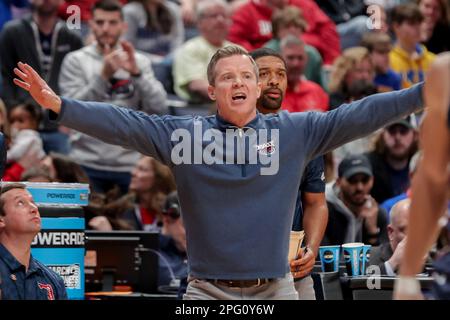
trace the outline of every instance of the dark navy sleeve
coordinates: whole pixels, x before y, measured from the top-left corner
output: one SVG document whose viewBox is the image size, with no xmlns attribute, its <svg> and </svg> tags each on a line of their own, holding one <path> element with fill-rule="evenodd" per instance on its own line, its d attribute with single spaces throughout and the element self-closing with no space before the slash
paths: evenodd
<svg viewBox="0 0 450 320">
<path fill-rule="evenodd" d="M 321 193 L 325 192 L 325 182 L 324 167 L 324 163 L 323 156 L 321 156 L 316 158 L 309 162 L 305 169 L 300 187 L 300 191 L 303 192 L 317 193 Z"/>
<path fill-rule="evenodd" d="M 59 279 L 56 285 L 56 293 L 57 291 L 56 299 L 59 300 L 67 300 L 68 298 L 67 291 L 63 280 L 61 279 Z"/>
<path fill-rule="evenodd" d="M 317 193 L 321 193 L 325 192 L 324 160 L 322 156 L 316 158 L 309 162 L 304 171 L 301 183 L 296 202 L 295 212 L 293 221 L 292 230 L 297 231 L 303 230 L 303 220 L 302 193 L 304 192 Z"/>
</svg>

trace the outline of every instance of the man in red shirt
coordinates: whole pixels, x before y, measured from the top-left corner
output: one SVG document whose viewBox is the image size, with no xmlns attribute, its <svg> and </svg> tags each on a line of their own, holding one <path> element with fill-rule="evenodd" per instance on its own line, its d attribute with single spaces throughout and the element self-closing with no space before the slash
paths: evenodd
<svg viewBox="0 0 450 320">
<path fill-rule="evenodd" d="M 274 10 L 290 5 L 300 8 L 307 22 L 308 26 L 306 31 L 302 36 L 305 42 L 310 45 L 315 47 L 321 54 L 325 65 L 331 65 L 336 57 L 340 55 L 340 45 L 339 38 L 335 25 L 317 5 L 313 0 L 251 0 L 236 10 L 232 17 L 232 24 L 228 37 L 229 41 L 240 45 L 250 51 L 261 47 L 272 38 L 272 34 L 271 17 Z"/>
<path fill-rule="evenodd" d="M 288 86 L 285 97 L 282 104 L 282 109 L 292 112 L 317 111 L 327 112 L 329 108 L 329 98 L 327 94 L 319 85 L 312 81 L 307 80 L 303 75 L 307 60 L 307 55 L 305 51 L 303 41 L 293 35 L 289 35 L 282 39 L 280 44 L 281 54 L 286 61 L 287 71 Z"/>
</svg>

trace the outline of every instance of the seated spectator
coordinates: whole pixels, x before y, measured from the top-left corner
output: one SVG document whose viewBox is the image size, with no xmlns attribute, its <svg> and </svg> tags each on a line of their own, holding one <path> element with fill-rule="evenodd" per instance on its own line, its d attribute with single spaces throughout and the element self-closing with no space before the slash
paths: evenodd
<svg viewBox="0 0 450 320">
<path fill-rule="evenodd" d="M 357 46 L 359 43 L 363 34 L 369 30 L 367 24 L 368 17 L 367 17 L 366 12 L 367 8 L 366 1 L 356 0 L 342 0 L 338 1 L 334 0 L 316 0 L 317 5 L 329 16 L 335 24 L 341 40 L 341 47 L 343 50 L 351 47 Z"/>
<path fill-rule="evenodd" d="M 280 10 L 276 10 L 272 16 L 272 28 L 273 38 L 263 46 L 280 53 L 280 40 L 288 35 L 292 35 L 300 38 L 307 28 L 307 24 L 299 8 L 292 6 L 288 6 Z M 309 80 L 313 81 L 325 88 L 325 81 L 322 68 L 323 61 L 321 55 L 314 47 L 304 43 L 304 48 L 307 55 L 307 60 L 304 72 L 305 77 Z"/>
<path fill-rule="evenodd" d="M 39 182 L 44 183 L 53 182 L 48 170 L 45 168 L 41 166 L 34 166 L 24 171 L 24 172 L 21 177 L 21 181 L 34 182 Z"/>
<path fill-rule="evenodd" d="M 43 143 L 37 130 L 41 117 L 41 111 L 39 107 L 31 103 L 24 104 L 20 104 L 13 107 L 9 110 L 9 120 L 11 132 L 11 144 L 7 153 L 7 162 L 15 162 L 22 158 L 25 154 L 31 150 L 34 150 L 38 159 L 44 158 L 46 154 L 43 149 Z"/>
<path fill-rule="evenodd" d="M 393 206 L 400 201 L 404 199 L 411 198 L 411 188 L 408 188 L 405 192 L 392 198 L 385 200 L 381 205 L 381 206 L 388 214 L 390 213 Z M 419 151 L 414 154 L 409 163 L 409 176 L 411 182 L 412 180 L 414 175 L 421 157 L 421 152 Z M 390 218 L 388 215 L 388 220 L 389 222 Z"/>
<path fill-rule="evenodd" d="M 365 1 L 355 0 L 334 1 L 326 0 L 316 0 L 316 2 L 320 8 L 324 11 L 336 25 L 343 23 L 345 23 L 358 16 L 365 15 L 367 6 Z"/>
<path fill-rule="evenodd" d="M 158 57 L 163 57 L 175 51 L 184 41 L 184 27 L 179 6 L 171 1 L 165 0 L 133 0 L 124 6 L 123 11 L 124 20 L 128 27 L 123 37 L 139 50 L 151 54 L 155 61 L 159 61 Z"/>
<path fill-rule="evenodd" d="M 121 196 L 119 188 L 117 186 L 105 193 L 91 192 L 89 196 L 89 202 L 87 206 L 83 207 L 86 229 L 101 231 L 124 230 L 134 230 L 135 228 L 127 221 L 122 218 L 123 213 L 132 207 L 134 197 L 130 195 Z"/>
<path fill-rule="evenodd" d="M 417 143 L 418 135 L 416 129 L 416 124 L 414 123 L 414 117 L 409 117 L 395 122 L 383 129 L 376 142 L 374 151 L 367 154 L 372 166 L 374 174 L 374 183 L 371 194 L 377 202 L 381 203 L 388 199 L 406 192 L 410 185 L 409 168 L 410 159 L 417 151 Z"/>
<path fill-rule="evenodd" d="M 402 262 L 406 240 L 406 235 L 409 219 L 409 215 L 410 199 L 405 199 L 400 201 L 392 207 L 390 214 L 391 216 L 391 221 L 387 228 L 388 232 L 389 242 L 383 243 L 379 246 L 372 248 L 370 256 L 369 265 L 375 265 L 379 267 L 381 272 L 381 275 L 396 276 L 400 263 Z"/>
<path fill-rule="evenodd" d="M 119 230 L 134 230 L 161 231 L 162 221 L 162 212 L 166 200 L 166 196 L 175 189 L 174 180 L 169 168 L 163 165 L 151 157 L 143 156 L 137 163 L 135 167 L 132 171 L 132 178 L 130 183 L 129 192 L 125 195 L 121 195 L 117 187 L 110 190 L 106 193 L 93 192 L 87 210 L 87 216 L 86 220 L 88 228 L 102 231 Z"/>
<path fill-rule="evenodd" d="M 31 8 L 31 16 L 21 18 L 10 21 L 4 26 L 0 33 L 0 65 L 3 81 L 2 97 L 7 108 L 28 102 L 31 96 L 22 90 L 17 90 L 17 86 L 12 82 L 15 75 L 13 70 L 19 61 L 26 63 L 34 68 L 48 83 L 50 88 L 57 93 L 60 93 L 58 81 L 62 61 L 67 53 L 81 48 L 83 44 L 81 38 L 74 32 L 68 29 L 67 25 L 56 16 L 61 0 L 48 0 L 44 1 L 33 1 Z M 70 148 L 67 134 L 54 123 L 49 122 L 47 110 L 45 110 L 39 129 L 45 152 L 54 151 L 67 154 Z"/>
<path fill-rule="evenodd" d="M 165 202 L 167 194 L 175 190 L 175 184 L 173 176 L 170 169 L 154 159 L 150 157 L 142 157 L 138 162 L 132 172 L 132 177 L 129 188 L 135 195 L 135 202 L 132 209 L 125 212 L 123 218 L 127 220 L 138 230 L 146 230 L 159 229 L 159 225 L 161 221 L 161 211 Z"/>
<path fill-rule="evenodd" d="M 23 173 L 27 170 L 35 166 L 40 160 L 38 157 L 35 149 L 31 149 L 25 153 L 18 161 L 12 162 L 7 164 L 3 177 L 3 181 L 19 182 Z"/>
<path fill-rule="evenodd" d="M 223 0 L 210 0 L 199 2 L 196 9 L 196 17 L 197 25 L 200 35 L 186 42 L 175 52 L 173 68 L 174 86 L 175 93 L 180 97 L 192 103 L 212 103 L 208 95 L 207 66 L 212 56 L 218 49 L 233 44 L 226 40 L 230 23 L 228 4 Z"/>
<path fill-rule="evenodd" d="M 186 240 L 186 235 L 185 230 L 180 213 L 180 209 L 178 197 L 176 191 L 172 191 L 162 203 L 160 203 L 158 228 L 147 231 L 159 231 L 158 274 L 158 286 L 180 287 L 180 280 L 186 279 L 188 274 L 187 269 Z M 119 199 L 114 199 L 114 194 L 104 195 L 94 194 L 87 209 L 89 217 L 94 216 L 89 220 L 88 227 L 89 228 L 101 231 L 124 230 L 135 230 L 134 221 L 130 220 L 123 216 L 123 210 L 129 206 L 129 200 L 133 198 L 126 196 Z M 185 287 L 181 287 L 180 290 L 185 290 Z"/>
<path fill-rule="evenodd" d="M 450 51 L 450 36 L 449 38 L 450 30 L 450 3 L 446 0 L 416 0 L 424 19 L 421 25 L 421 43 L 431 52 L 438 54 L 445 51 Z"/>
<path fill-rule="evenodd" d="M 389 57 L 389 53 L 392 48 L 391 39 L 388 34 L 379 32 L 371 32 L 364 35 L 360 45 L 368 49 L 376 74 L 374 81 L 378 88 L 378 92 L 386 92 L 401 89 L 401 76 L 395 72 L 390 68 Z"/>
<path fill-rule="evenodd" d="M 319 51 L 323 58 L 324 64 L 331 65 L 339 54 L 340 48 L 339 37 L 334 24 L 321 10 L 313 0 L 291 0 L 287 1 L 271 0 L 251 0 L 239 7 L 232 16 L 233 21 L 228 39 L 233 42 L 242 46 L 250 51 L 261 47 L 272 38 L 271 16 L 278 9 L 282 9 L 288 5 L 296 6 L 301 10 L 308 25 L 307 31 L 303 34 L 303 40 L 308 44 L 315 47 Z"/>
<path fill-rule="evenodd" d="M 64 59 L 59 80 L 61 92 L 67 97 L 83 100 L 107 102 L 130 108 L 134 108 L 150 114 L 167 114 L 166 99 L 166 94 L 161 84 L 154 76 L 150 59 L 140 52 L 135 51 L 133 46 L 128 42 L 119 40 L 126 26 L 122 16 L 122 7 L 119 1 L 113 0 L 102 0 L 97 2 L 92 9 L 91 29 L 97 41 L 79 50 L 72 52 Z M 71 145 L 70 157 L 83 167 L 89 177 L 92 190 L 98 192 L 105 193 L 115 185 L 119 186 L 122 194 L 126 194 L 131 176 L 130 172 L 140 157 L 138 152 L 105 143 L 88 135 L 79 132 L 71 131 L 70 137 Z M 109 27 L 104 31 L 106 22 Z"/>
<path fill-rule="evenodd" d="M 281 40 L 280 49 L 281 49 L 280 53 L 286 62 L 287 70 L 287 90 L 282 104 L 282 108 L 291 112 L 318 111 L 327 111 L 329 107 L 329 99 L 327 93 L 316 83 L 306 79 L 303 74 L 307 60 L 307 56 L 305 50 L 303 41 L 293 35 L 289 35 Z"/>
<path fill-rule="evenodd" d="M 375 74 L 374 67 L 370 58 L 369 51 L 363 47 L 354 47 L 345 50 L 339 58 L 335 62 L 330 77 L 329 85 L 328 85 L 330 93 L 330 109 L 333 109 L 350 100 L 349 88 L 354 83 L 362 81 L 373 83 Z"/>
<path fill-rule="evenodd" d="M 435 56 L 433 53 L 429 52 L 425 46 L 420 44 L 421 37 L 420 28 L 424 18 L 417 5 L 413 3 L 409 3 L 394 7 L 391 14 L 391 20 L 392 28 L 395 34 L 396 42 L 394 47 L 389 54 L 390 63 L 393 70 L 401 75 L 402 81 L 402 88 L 407 88 L 414 84 L 424 80 L 424 76 Z"/>
<path fill-rule="evenodd" d="M 323 241 L 323 245 L 339 245 L 352 242 L 361 242 L 373 245 L 377 245 L 387 240 L 387 223 L 385 211 L 379 207 L 377 202 L 370 195 L 370 191 L 373 185 L 374 180 L 372 168 L 367 158 L 361 155 L 345 158 L 340 164 L 338 168 L 338 177 L 335 183 L 326 184 L 326 195 L 329 212 L 329 218 L 327 227 Z"/>
<path fill-rule="evenodd" d="M 80 165 L 79 165 L 69 157 L 65 155 L 60 154 L 51 152 L 48 156 L 43 159 L 40 164 L 44 169 L 48 171 L 51 178 L 54 182 L 67 183 L 89 183 L 89 179 L 87 175 Z"/>
</svg>

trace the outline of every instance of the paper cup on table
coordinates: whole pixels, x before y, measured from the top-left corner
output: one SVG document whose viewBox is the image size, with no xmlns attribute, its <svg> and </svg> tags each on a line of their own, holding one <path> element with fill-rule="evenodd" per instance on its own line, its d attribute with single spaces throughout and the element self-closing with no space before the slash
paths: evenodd
<svg viewBox="0 0 450 320">
<path fill-rule="evenodd" d="M 321 246 L 319 249 L 319 254 L 321 263 L 322 271 L 323 272 L 336 272 L 339 270 L 340 250 L 340 245 L 333 245 L 331 246 Z"/>
<path fill-rule="evenodd" d="M 364 246 L 364 243 L 347 243 L 342 245 L 342 249 L 344 257 L 345 265 L 346 263 L 347 274 L 350 276 L 359 276 L 360 274 L 360 256 Z"/>
<path fill-rule="evenodd" d="M 291 231 L 290 236 L 289 249 L 288 260 L 289 262 L 296 259 L 298 257 L 302 243 L 304 236 L 304 231 Z"/>
<path fill-rule="evenodd" d="M 366 268 L 369 262 L 370 258 L 371 245 L 364 245 L 361 252 L 360 257 L 360 275 L 365 275 L 366 273 Z"/>
</svg>

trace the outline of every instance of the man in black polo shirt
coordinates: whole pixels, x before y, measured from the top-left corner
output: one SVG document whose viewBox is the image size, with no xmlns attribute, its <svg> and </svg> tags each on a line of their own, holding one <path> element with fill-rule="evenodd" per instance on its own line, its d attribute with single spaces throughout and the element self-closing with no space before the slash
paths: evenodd
<svg viewBox="0 0 450 320">
<path fill-rule="evenodd" d="M 25 184 L 14 183 L 2 187 L 0 194 L 0 299 L 13 300 L 46 300 L 67 299 L 67 295 L 64 283 L 61 277 L 38 261 L 31 256 L 31 244 L 34 238 L 41 228 L 41 220 L 38 208 L 34 202 L 32 196 L 25 188 Z"/>
</svg>

